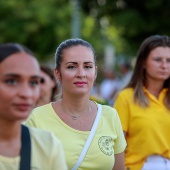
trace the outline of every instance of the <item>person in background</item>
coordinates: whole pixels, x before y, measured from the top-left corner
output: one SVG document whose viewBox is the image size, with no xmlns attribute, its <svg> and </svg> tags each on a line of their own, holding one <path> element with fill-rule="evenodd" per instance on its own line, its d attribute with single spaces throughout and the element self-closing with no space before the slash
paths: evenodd
<svg viewBox="0 0 170 170">
<path fill-rule="evenodd" d="M 47 170 L 66 170 L 67 167 L 63 150 L 60 142 L 52 133 L 32 128 L 29 128 L 21 124 L 26 118 L 35 106 L 39 95 L 39 91 L 40 71 L 39 64 L 34 55 L 28 48 L 22 45 L 15 43 L 8 43 L 4 44 L 0 44 L 0 170 L 31 170 L 36 169 Z"/>
<path fill-rule="evenodd" d="M 56 66 L 55 67 L 55 75 L 58 81 L 60 81 L 62 86 L 62 98 L 55 102 L 39 107 L 35 108 L 26 121 L 27 125 L 50 131 L 54 133 L 61 141 L 63 145 L 66 157 L 68 168 L 73 170 L 77 169 L 86 170 L 124 170 L 124 150 L 126 146 L 126 143 L 118 115 L 115 109 L 109 106 L 99 104 L 90 100 L 90 93 L 97 75 L 96 59 L 93 47 L 88 42 L 81 39 L 68 39 L 61 43 L 56 50 L 55 59 Z"/>
<path fill-rule="evenodd" d="M 53 70 L 49 66 L 45 65 L 41 65 L 40 68 L 41 69 L 40 76 L 41 76 L 40 83 L 40 96 L 39 98 L 36 106 L 39 106 L 47 104 L 56 100 L 56 95 L 58 90 L 58 86 L 56 82 L 56 80 L 54 76 Z"/>
<path fill-rule="evenodd" d="M 119 84 L 120 86 L 119 80 L 116 76 L 116 75 L 113 69 L 109 68 L 110 69 L 105 69 L 103 73 L 104 73 L 104 78 L 102 82 L 101 81 L 100 89 L 100 93 L 102 98 L 107 101 L 108 105 L 113 106 L 114 100 L 114 98 L 119 90 Z"/>
<path fill-rule="evenodd" d="M 169 133 L 170 125 L 170 37 L 166 36 L 157 35 L 153 35 L 145 39 L 141 45 L 138 52 L 137 57 L 136 63 L 132 77 L 127 87 L 119 93 L 114 105 L 119 114 L 127 143 L 127 147 L 125 151 L 125 162 L 127 170 L 170 170 L 170 137 Z"/>
<path fill-rule="evenodd" d="M 121 90 L 127 86 L 132 76 L 132 73 L 134 72 L 132 72 L 130 64 L 128 62 L 124 62 L 120 64 L 120 68 L 118 69 L 120 69 L 120 73 L 122 74 L 120 79 L 119 86 L 119 90 Z"/>
</svg>

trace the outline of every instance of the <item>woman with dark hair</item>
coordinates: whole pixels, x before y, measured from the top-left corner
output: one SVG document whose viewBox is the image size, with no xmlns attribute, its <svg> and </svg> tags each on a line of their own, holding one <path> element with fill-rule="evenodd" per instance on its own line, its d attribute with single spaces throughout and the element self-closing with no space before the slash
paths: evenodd
<svg viewBox="0 0 170 170">
<path fill-rule="evenodd" d="M 47 104 L 51 102 L 53 102 L 57 99 L 56 95 L 59 89 L 58 85 L 57 85 L 53 70 L 52 70 L 50 66 L 45 65 L 41 65 L 40 68 L 41 72 L 40 70 L 40 96 L 39 98 L 36 106 L 39 106 Z"/>
<path fill-rule="evenodd" d="M 127 169 L 134 170 L 170 170 L 170 137 L 169 133 L 170 125 L 170 37 L 166 36 L 157 35 L 153 35 L 145 39 L 141 45 L 137 55 L 136 63 L 132 77 L 127 87 L 119 93 L 114 105 L 119 114 L 127 142 L 127 147 L 125 151 L 125 161 Z"/>
<path fill-rule="evenodd" d="M 13 43 L 9 43 L 5 44 L 0 44 L 0 170 L 31 170 L 36 169 L 47 170 L 66 170 L 67 168 L 61 143 L 59 141 L 54 135 L 50 133 L 45 131 L 27 127 L 21 124 L 27 117 L 32 110 L 35 106 L 39 95 L 39 91 L 40 71 L 39 64 L 34 55 L 28 48 L 22 45 Z"/>
<path fill-rule="evenodd" d="M 60 139 L 63 145 L 66 157 L 68 168 L 74 170 L 78 169 L 85 170 L 124 170 L 124 151 L 126 144 L 123 132 L 117 112 L 111 107 L 99 104 L 90 100 L 90 93 L 97 75 L 97 71 L 96 60 L 93 47 L 87 42 L 81 39 L 68 39 L 60 44 L 56 51 L 55 57 L 56 63 L 55 72 L 55 76 L 62 86 L 62 98 L 59 100 L 43 106 L 35 108 L 26 121 L 26 124 L 32 126 L 51 131 Z"/>
</svg>

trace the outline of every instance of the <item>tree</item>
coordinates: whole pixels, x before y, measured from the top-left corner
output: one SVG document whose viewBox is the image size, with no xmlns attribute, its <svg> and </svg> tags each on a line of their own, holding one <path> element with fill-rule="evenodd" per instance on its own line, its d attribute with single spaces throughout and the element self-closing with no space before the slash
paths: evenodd
<svg viewBox="0 0 170 170">
<path fill-rule="evenodd" d="M 71 6 L 65 0 L 59 1 L 61 0 L 28 0 L 0 0 L 0 14 L 1 18 L 0 29 L 1 34 L 0 39 L 0 43 L 11 42 L 17 42 L 25 45 L 29 47 L 32 51 L 36 53 L 36 55 L 40 61 L 47 59 L 52 58 L 56 48 L 60 42 L 69 37 L 70 37 L 71 31 L 70 27 L 71 23 L 71 15 L 70 17 L 71 10 Z"/>
<path fill-rule="evenodd" d="M 118 32 L 120 36 L 123 40 L 125 47 L 123 51 L 125 54 L 134 55 L 139 47 L 139 44 L 147 37 L 154 34 L 170 35 L 170 24 L 169 20 L 170 16 L 169 10 L 170 6 L 170 0 L 154 0 L 150 1 L 146 0 L 141 1 L 131 0 L 92 0 L 94 1 L 88 0 L 81 0 L 81 6 L 84 12 L 90 15 L 95 15 L 97 24 L 98 22 L 101 28 L 101 20 L 106 17 L 109 22 L 108 28 L 114 27 Z"/>
</svg>

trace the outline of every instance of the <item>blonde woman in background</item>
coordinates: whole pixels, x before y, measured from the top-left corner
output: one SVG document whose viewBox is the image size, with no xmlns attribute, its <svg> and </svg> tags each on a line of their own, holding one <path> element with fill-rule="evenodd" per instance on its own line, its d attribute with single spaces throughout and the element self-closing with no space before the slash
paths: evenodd
<svg viewBox="0 0 170 170">
<path fill-rule="evenodd" d="M 127 143 L 127 147 L 125 151 L 125 162 L 127 170 L 170 170 L 170 135 L 169 131 L 170 127 L 170 37 L 166 36 L 157 35 L 153 35 L 145 39 L 141 45 L 137 55 L 136 63 L 132 77 L 127 87 L 119 93 L 114 105 L 119 114 Z"/>
</svg>

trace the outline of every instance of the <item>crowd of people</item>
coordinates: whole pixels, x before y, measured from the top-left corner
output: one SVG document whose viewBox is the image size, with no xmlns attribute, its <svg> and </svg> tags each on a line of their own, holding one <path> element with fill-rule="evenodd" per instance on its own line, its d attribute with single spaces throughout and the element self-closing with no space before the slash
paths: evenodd
<svg viewBox="0 0 170 170">
<path fill-rule="evenodd" d="M 113 106 L 115 99 L 116 98 L 118 93 L 127 85 L 131 78 L 133 72 L 131 66 L 128 62 L 123 62 L 119 65 L 118 69 L 120 76 L 118 76 L 118 73 L 112 68 L 107 68 L 103 70 L 103 77 L 104 77 L 102 81 L 99 86 L 98 94 L 96 95 L 96 94 L 92 92 L 91 94 L 93 95 L 99 96 L 104 100 L 105 100 L 107 105 L 112 106 Z"/>
<path fill-rule="evenodd" d="M 100 104 L 97 100 L 92 100 L 91 94 L 97 76 L 98 68 L 96 62 L 96 58 L 95 51 L 90 43 L 80 38 L 67 39 L 58 46 L 55 53 L 55 68 L 53 69 L 46 65 L 40 65 L 32 51 L 23 45 L 15 43 L 0 44 L 0 122 L 1 126 L 0 135 L 0 169 L 13 170 L 17 169 L 24 170 L 42 169 L 43 170 L 108 170 L 170 170 L 170 138 L 169 134 L 170 122 L 170 37 L 159 35 L 153 35 L 144 39 L 138 50 L 133 72 L 128 64 L 121 65 L 120 70 L 123 76 L 120 84 L 113 70 L 105 70 L 104 74 L 105 78 L 101 84 L 99 91 L 102 97 L 107 103 Z"/>
</svg>

